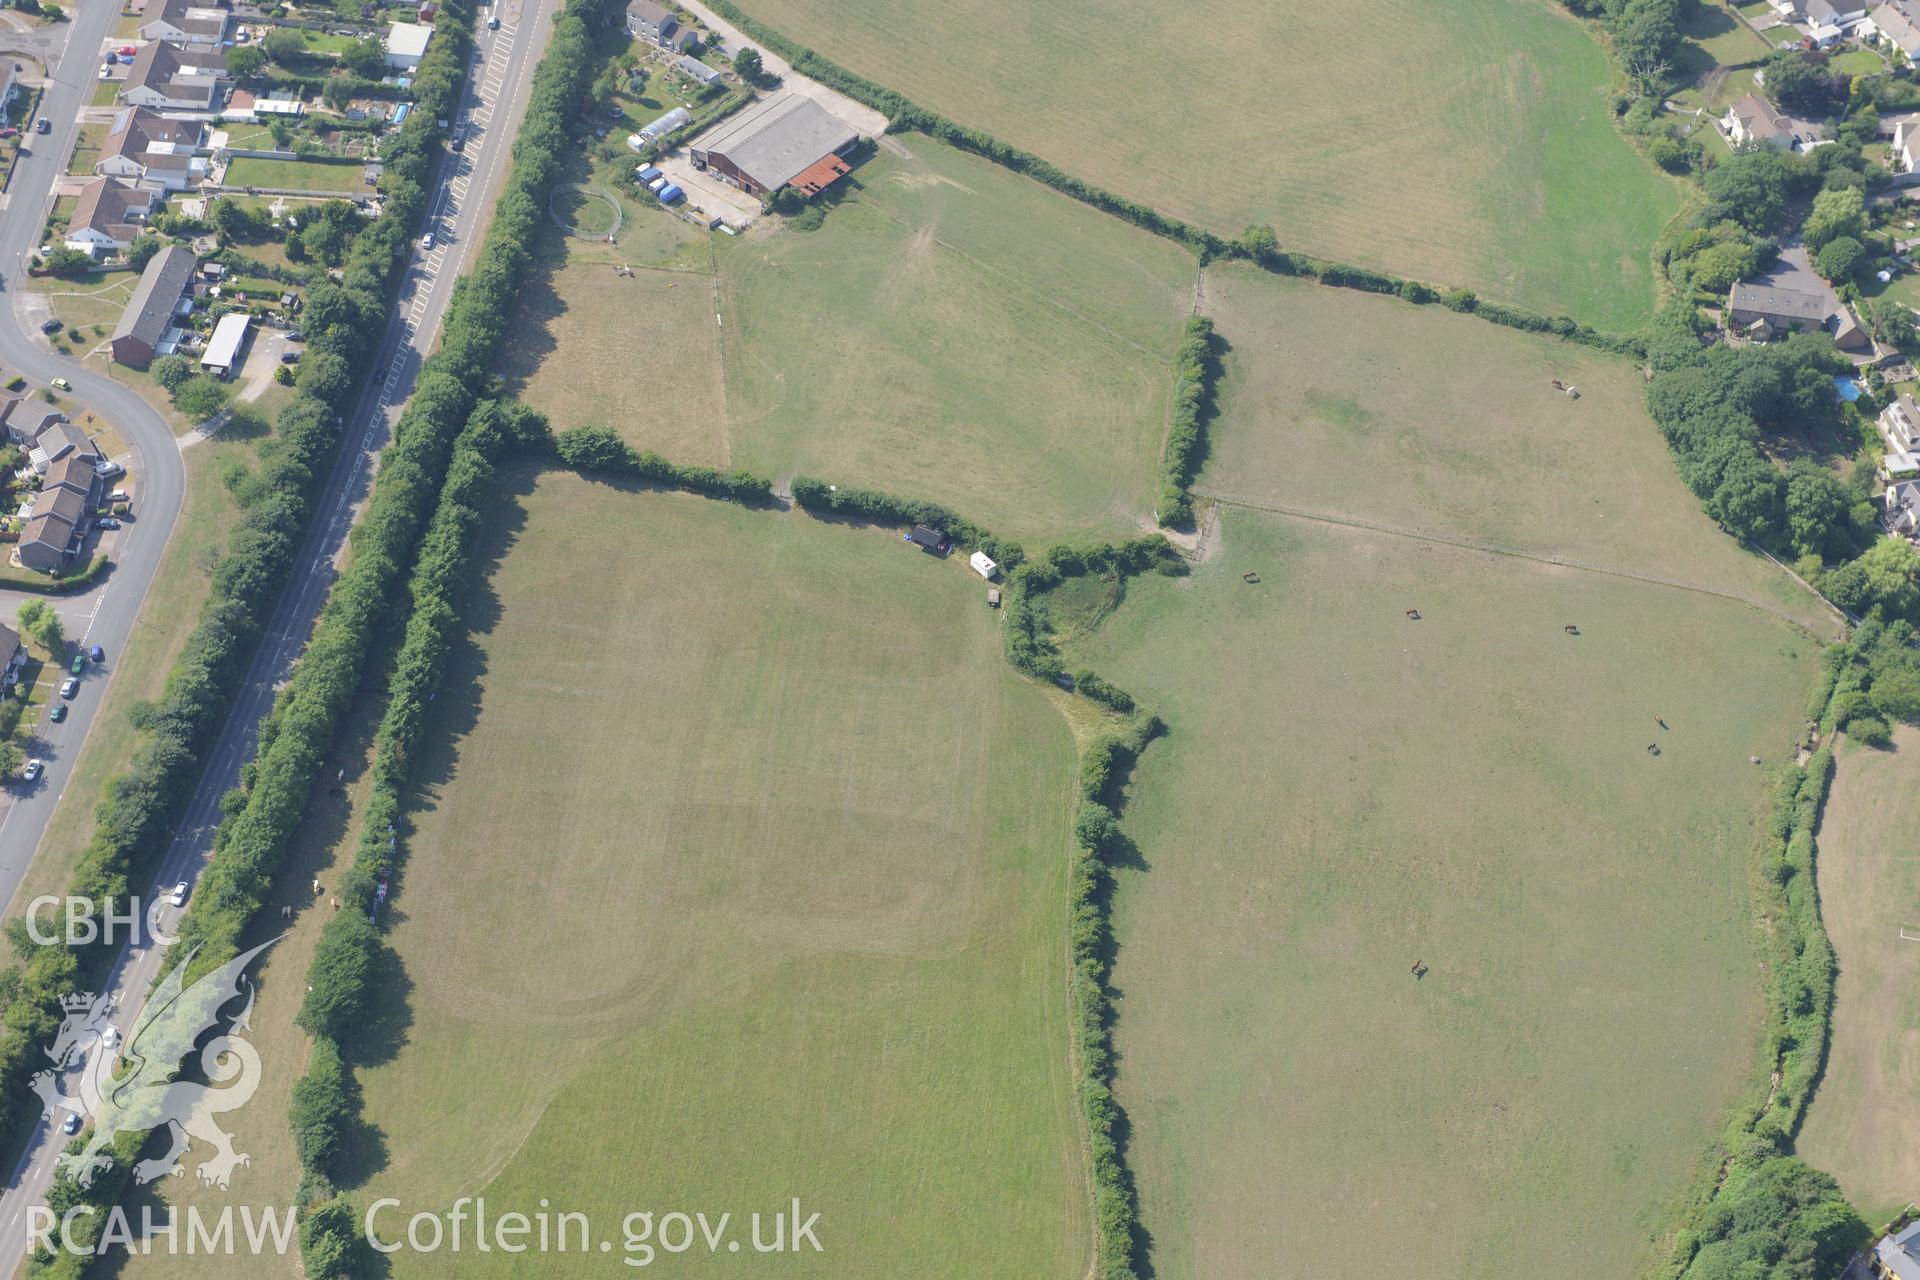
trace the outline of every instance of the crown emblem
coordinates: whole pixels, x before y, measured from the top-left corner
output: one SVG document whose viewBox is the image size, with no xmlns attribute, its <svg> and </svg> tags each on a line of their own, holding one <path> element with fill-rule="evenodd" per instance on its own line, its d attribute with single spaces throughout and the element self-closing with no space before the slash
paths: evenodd
<svg viewBox="0 0 1920 1280">
<path fill-rule="evenodd" d="M 61 998 L 61 1004 L 64 1010 L 69 1013 L 90 1011 L 93 1001 L 93 994 L 89 993 L 71 993 Z"/>
</svg>

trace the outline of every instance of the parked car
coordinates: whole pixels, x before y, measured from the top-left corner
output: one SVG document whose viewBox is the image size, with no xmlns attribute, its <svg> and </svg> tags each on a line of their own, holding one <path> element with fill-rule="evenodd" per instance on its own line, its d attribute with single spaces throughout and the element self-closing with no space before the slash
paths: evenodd
<svg viewBox="0 0 1920 1280">
<path fill-rule="evenodd" d="M 64 326 L 62 321 L 57 318 L 49 318 L 40 325 L 42 333 L 51 334 L 59 332 Z"/>
<path fill-rule="evenodd" d="M 73 699 L 77 694 L 79 687 L 77 678 L 70 677 L 61 684 L 60 695 L 63 699 Z"/>
<path fill-rule="evenodd" d="M 108 501 L 114 503 L 131 501 L 131 494 L 124 489 L 116 488 L 110 493 Z"/>
<path fill-rule="evenodd" d="M 125 468 L 123 464 L 109 461 L 97 464 L 94 469 L 95 477 L 102 479 L 113 479 L 125 474 Z"/>
<path fill-rule="evenodd" d="M 94 523 L 96 528 L 107 531 L 117 530 L 122 527 L 120 519 L 109 516 L 97 518 Z"/>
<path fill-rule="evenodd" d="M 0 127 L 0 138 L 12 138 L 18 135 L 19 130 L 11 125 L 4 127 Z"/>
<path fill-rule="evenodd" d="M 101 66 L 98 72 L 97 78 L 104 81 L 111 79 L 112 75 L 111 64 Z"/>
<path fill-rule="evenodd" d="M 103 663 L 105 658 L 104 648 L 97 644 L 88 647 L 87 654 L 90 660 L 94 663 Z"/>
<path fill-rule="evenodd" d="M 72 386 L 70 382 L 63 377 L 57 377 L 52 380 L 51 384 L 55 389 L 66 392 L 71 392 Z"/>
<path fill-rule="evenodd" d="M 69 669 L 72 674 L 76 676 L 82 673 L 85 667 L 85 654 L 76 652 L 73 657 L 70 664 Z"/>
<path fill-rule="evenodd" d="M 458 153 L 463 151 L 466 140 L 466 135 L 464 129 L 455 132 L 451 140 L 450 145 L 451 150 Z"/>
<path fill-rule="evenodd" d="M 66 703 L 56 703 L 52 709 L 49 717 L 51 722 L 56 723 L 63 722 L 67 717 L 69 709 Z"/>
<path fill-rule="evenodd" d="M 131 58 L 137 54 L 137 47 L 131 44 L 127 44 L 118 47 L 115 51 L 119 56 Z"/>
<path fill-rule="evenodd" d="M 37 132 L 41 134 L 50 134 L 52 127 L 50 119 L 43 117 L 37 119 L 35 127 Z"/>
<path fill-rule="evenodd" d="M 487 30 L 498 30 L 500 26 L 500 22 L 497 16 L 493 16 L 488 19 L 487 26 Z"/>
<path fill-rule="evenodd" d="M 279 357 L 281 364 L 295 364 L 300 360 L 301 356 L 299 352 L 291 351 L 283 351 Z"/>
<path fill-rule="evenodd" d="M 422 251 L 430 251 L 434 248 L 435 240 L 434 234 L 430 232 L 423 235 L 420 242 L 420 247 Z"/>
<path fill-rule="evenodd" d="M 302 342 L 303 338 L 301 332 L 298 328 L 294 328 L 287 331 L 285 337 L 288 342 Z"/>
<path fill-rule="evenodd" d="M 37 780 L 43 772 L 43 764 L 41 760 L 36 758 L 27 760 L 23 773 L 24 780 L 30 783 Z"/>
<path fill-rule="evenodd" d="M 69 1111 L 61 1126 L 63 1134 L 70 1136 L 78 1133 L 83 1123 L 81 1115 L 76 1112 Z"/>
<path fill-rule="evenodd" d="M 172 892 L 169 899 L 172 905 L 176 907 L 183 906 L 186 902 L 189 890 L 187 882 L 183 881 L 177 883 Z"/>
<path fill-rule="evenodd" d="M 647 184 L 649 190 L 657 193 L 669 184 L 669 180 L 663 175 L 652 178 Z"/>
</svg>

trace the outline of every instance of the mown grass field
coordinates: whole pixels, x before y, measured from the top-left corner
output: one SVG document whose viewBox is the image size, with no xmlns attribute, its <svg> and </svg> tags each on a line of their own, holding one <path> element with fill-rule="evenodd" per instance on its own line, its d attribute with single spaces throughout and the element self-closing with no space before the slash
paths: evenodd
<svg viewBox="0 0 1920 1280">
<path fill-rule="evenodd" d="M 1148 2 L 956 5 L 915 0 L 753 0 L 747 10 L 803 44 L 948 116 L 1042 155 L 1068 172 L 1232 236 L 1253 222 L 1271 223 L 1283 244 L 1315 254 L 1481 290 L 1490 296 L 1624 331 L 1645 319 L 1654 303 L 1651 242 L 1680 205 L 1677 186 L 1639 158 L 1613 129 L 1607 106 L 1609 63 L 1595 37 L 1550 0 L 1396 0 L 1364 11 L 1327 1 L 1279 6 L 1250 0 L 1202 0 L 1172 15 Z"/>
<path fill-rule="evenodd" d="M 229 186 L 275 189 L 337 191 L 344 195 L 371 192 L 363 179 L 363 164 L 359 162 L 330 162 L 311 160 L 287 160 L 253 157 L 241 157 L 233 160 L 226 171 L 224 182 Z"/>
<path fill-rule="evenodd" d="M 1676 472 L 1668 448 L 1644 409 L 1644 384 L 1631 364 L 1572 345 L 1510 330 L 1433 306 L 1418 309 L 1399 300 L 1319 287 L 1248 269 L 1214 268 L 1205 276 L 1206 309 L 1228 347 L 1200 490 L 1244 502 L 1444 538 L 1460 538 L 1530 554 L 1677 582 L 1738 596 L 1832 634 L 1834 623 L 1812 596 L 1759 556 L 1744 552 L 1708 521 Z M 1580 391 L 1575 400 L 1551 385 L 1556 377 Z"/>
<path fill-rule="evenodd" d="M 1920 779 L 1914 763 L 1920 755 L 1920 734 L 1901 727 L 1889 752 L 1844 745 L 1820 827 L 1817 872 L 1823 918 L 1839 963 L 1831 1049 L 1825 1071 L 1799 1137 L 1798 1153 L 1835 1176 L 1871 1225 L 1879 1226 L 1920 1196 L 1920 1158 L 1911 1137 L 1920 1127 L 1920 942 L 1903 940 L 1900 931 L 1920 936 L 1920 853 L 1911 836 L 1920 826 Z"/>
<path fill-rule="evenodd" d="M 531 402 L 563 425 L 595 421 L 671 458 L 745 466 L 770 476 L 798 473 L 933 498 L 1017 538 L 1128 535 L 1150 516 L 1179 326 L 1192 300 L 1194 262 L 1175 247 L 991 165 L 917 136 L 895 143 L 857 171 L 857 184 L 814 232 L 759 227 L 739 241 L 715 236 L 711 258 L 701 263 L 666 214 L 630 206 L 616 247 L 550 238 L 565 267 L 527 291 L 508 364 Z M 641 267 L 631 279 L 614 273 L 619 262 Z"/>
<path fill-rule="evenodd" d="M 1317 1277 L 1340 1273 L 1383 1225 L 1420 1246 L 1397 1257 L 1403 1274 L 1440 1280 L 1518 1280 L 1538 1273 L 1540 1240 L 1596 1278 L 1639 1275 L 1750 1070 L 1757 1000 L 1748 886 L 1766 776 L 1747 757 L 1780 760 L 1796 727 L 1815 647 L 1789 626 L 1749 606 L 1691 592 L 1346 527 L 1236 509 L 1226 512 L 1222 553 L 1187 580 L 1146 579 L 1071 653 L 1142 697 L 1171 727 L 1136 768 L 1126 820 L 1140 866 L 1122 870 L 1116 903 L 1119 1093 L 1132 1121 L 1132 1161 L 1160 1280 Z"/>
<path fill-rule="evenodd" d="M 1043 694 L 1007 668 L 976 579 L 879 531 L 611 486 L 552 471 L 520 482 L 487 527 L 488 573 L 472 608 L 477 634 L 434 707 L 444 737 L 422 761 L 428 789 L 405 866 L 392 937 L 406 976 L 388 986 L 392 1056 L 363 1076 L 384 1165 L 365 1190 L 424 1208 L 470 1194 L 533 1211 L 541 1200 L 586 1213 L 617 1243 L 620 1215 L 638 1209 L 768 1213 L 796 1197 L 821 1213 L 823 1252 L 781 1257 L 782 1274 L 837 1277 L 1083 1275 L 1092 1238 L 1087 1175 L 1067 1063 L 1064 914 L 1074 755 L 1068 728 Z M 577 1255 L 478 1256 L 393 1256 L 393 1275 L 582 1275 Z M 678 1274 L 709 1274 L 738 1264 L 691 1253 L 672 1260 Z"/>
</svg>

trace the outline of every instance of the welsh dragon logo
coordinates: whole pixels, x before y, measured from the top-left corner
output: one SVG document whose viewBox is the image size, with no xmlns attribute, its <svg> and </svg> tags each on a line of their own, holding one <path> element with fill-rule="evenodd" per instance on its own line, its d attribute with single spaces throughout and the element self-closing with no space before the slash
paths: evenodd
<svg viewBox="0 0 1920 1280">
<path fill-rule="evenodd" d="M 189 953 L 155 988 L 118 1057 L 123 1067 L 116 1074 L 114 1051 L 101 1052 L 110 1042 L 110 996 L 72 995 L 63 1000 L 66 1017 L 48 1053 L 55 1066 L 37 1072 L 32 1082 L 51 1118 L 70 1112 L 86 1116 L 94 1124 L 84 1149 L 59 1155 L 57 1165 L 85 1188 L 111 1162 L 106 1150 L 118 1133 L 170 1128 L 170 1148 L 160 1156 L 137 1163 L 132 1173 L 139 1184 L 182 1173 L 191 1138 L 209 1144 L 214 1152 L 197 1167 L 201 1182 L 226 1190 L 234 1170 L 251 1162 L 214 1118 L 244 1105 L 258 1088 L 262 1063 L 255 1048 L 236 1034 L 247 1027 L 254 1000 L 254 984 L 243 975 L 248 965 L 278 938 L 251 949 L 186 986 L 183 978 L 199 949 Z M 245 1004 L 224 1030 L 198 1049 L 199 1064 L 206 1083 L 175 1078 L 205 1033 L 216 1028 L 223 1007 L 244 994 Z M 78 1097 L 61 1092 L 60 1076 L 78 1067 Z"/>
</svg>

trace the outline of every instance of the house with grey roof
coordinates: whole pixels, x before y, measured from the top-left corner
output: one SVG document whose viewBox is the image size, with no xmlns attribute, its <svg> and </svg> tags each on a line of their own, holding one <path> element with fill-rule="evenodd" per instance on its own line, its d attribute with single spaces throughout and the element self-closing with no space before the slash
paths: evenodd
<svg viewBox="0 0 1920 1280">
<path fill-rule="evenodd" d="M 1863 32 L 1885 48 L 1898 51 L 1910 61 L 1920 59 L 1920 25 L 1904 3 L 1883 3 L 1869 13 Z"/>
<path fill-rule="evenodd" d="M 1895 1233 L 1889 1234 L 1875 1244 L 1871 1257 L 1871 1266 L 1875 1280 L 1920 1280 L 1920 1220 Z"/>
<path fill-rule="evenodd" d="M 94 173 L 165 190 L 182 190 L 205 178 L 206 171 L 205 147 L 207 128 L 205 121 L 171 118 L 144 107 L 125 107 L 117 114 L 94 168 Z"/>
<path fill-rule="evenodd" d="M 221 109 L 227 59 L 217 48 L 192 47 L 165 41 L 154 41 L 143 46 L 136 54 L 118 98 L 127 104 L 161 110 L 211 115 Z"/>
<path fill-rule="evenodd" d="M 116 178 L 99 177 L 82 189 L 64 235 L 64 247 L 97 256 L 115 250 L 125 251 L 144 228 L 144 223 L 155 202 L 155 194 L 152 190 L 133 186 Z"/>
<path fill-rule="evenodd" d="M 141 39 L 150 41 L 163 40 L 219 44 L 225 37 L 229 13 L 223 8 L 195 5 L 189 0 L 166 0 L 156 9 L 150 9 L 138 29 Z"/>
<path fill-rule="evenodd" d="M 1791 332 L 1828 332 L 1837 347 L 1852 352 L 1871 350 L 1872 342 L 1849 308 L 1829 289 L 1819 292 L 1790 288 L 1762 281 L 1733 284 L 1724 317 L 1726 328 L 1756 341 L 1767 341 Z"/>
<path fill-rule="evenodd" d="M 108 342 L 108 350 L 115 363 L 143 368 L 154 359 L 163 336 L 171 325 L 197 265 L 196 256 L 190 249 L 168 244 L 150 259 Z"/>
<path fill-rule="evenodd" d="M 1793 145 L 1794 132 L 1787 119 L 1767 100 L 1750 92 L 1731 104 L 1721 123 L 1733 145 L 1757 145 L 1786 150 Z"/>
<path fill-rule="evenodd" d="M 630 0 L 626 7 L 627 31 L 633 38 L 664 46 L 670 42 L 679 24 L 669 9 L 653 0 Z"/>
<path fill-rule="evenodd" d="M 811 98 L 784 92 L 755 103 L 725 119 L 690 144 L 689 151 L 693 165 L 746 192 L 764 199 L 791 183 L 810 196 L 850 170 L 843 157 L 859 142 L 859 134 Z"/>
</svg>

